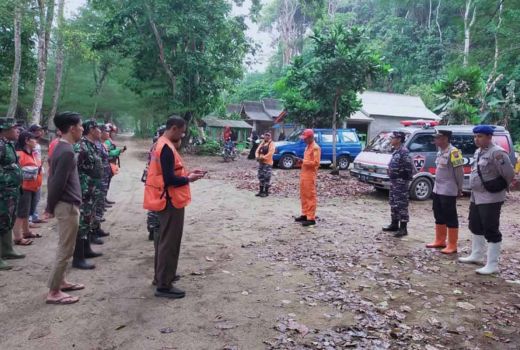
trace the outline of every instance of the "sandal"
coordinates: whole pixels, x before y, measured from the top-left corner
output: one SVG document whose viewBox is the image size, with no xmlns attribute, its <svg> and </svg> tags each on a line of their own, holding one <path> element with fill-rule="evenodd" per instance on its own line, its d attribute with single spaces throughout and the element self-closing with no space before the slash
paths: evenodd
<svg viewBox="0 0 520 350">
<path fill-rule="evenodd" d="M 28 246 L 32 244 L 33 242 L 32 240 L 24 238 L 20 239 L 15 239 L 14 241 L 15 245 L 26 246 Z"/>
<path fill-rule="evenodd" d="M 60 288 L 62 292 L 75 291 L 76 291 L 80 290 L 85 289 L 85 285 L 82 284 L 70 283 L 71 284 L 65 287 Z"/>
<path fill-rule="evenodd" d="M 61 298 L 60 299 L 52 300 L 47 299 L 45 304 L 62 305 L 66 305 L 75 303 L 79 301 L 79 298 L 77 297 L 72 296 L 68 295 Z"/>
<path fill-rule="evenodd" d="M 39 238 L 43 238 L 41 237 L 43 236 L 38 233 L 36 233 L 36 234 L 29 231 L 30 232 L 27 232 L 23 234 L 23 238 L 30 239 Z"/>
</svg>

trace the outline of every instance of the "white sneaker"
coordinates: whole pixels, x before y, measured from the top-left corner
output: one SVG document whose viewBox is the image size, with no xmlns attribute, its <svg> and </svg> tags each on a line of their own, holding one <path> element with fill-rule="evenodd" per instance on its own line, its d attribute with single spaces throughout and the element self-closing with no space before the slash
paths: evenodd
<svg viewBox="0 0 520 350">
<path fill-rule="evenodd" d="M 467 257 L 461 257 L 457 260 L 462 263 L 482 264 L 484 263 L 486 239 L 483 235 L 477 235 L 473 234 L 472 239 L 472 249 L 471 254 Z"/>
<path fill-rule="evenodd" d="M 489 243 L 488 246 L 487 262 L 484 267 L 476 270 L 476 273 L 483 275 L 488 275 L 493 274 L 499 272 L 498 266 L 498 262 L 500 254 L 501 242 L 497 243 Z"/>
</svg>

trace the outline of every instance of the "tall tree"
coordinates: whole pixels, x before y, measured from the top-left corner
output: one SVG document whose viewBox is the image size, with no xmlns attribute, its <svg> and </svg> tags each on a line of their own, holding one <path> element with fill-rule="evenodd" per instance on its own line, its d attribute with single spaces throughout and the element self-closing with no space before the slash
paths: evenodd
<svg viewBox="0 0 520 350">
<path fill-rule="evenodd" d="M 390 68 L 383 61 L 377 52 L 367 46 L 364 35 L 362 30 L 356 27 L 347 28 L 341 24 L 325 25 L 317 30 L 311 38 L 313 45 L 310 56 L 297 59 L 288 71 L 287 82 L 290 92 L 286 97 L 286 106 L 289 111 L 297 119 L 308 114 L 308 107 L 324 118 L 320 121 L 332 126 L 333 132 L 333 168 L 336 173 L 336 147 L 337 137 L 336 132 L 338 119 L 347 118 L 361 107 L 358 96 L 368 85 L 369 81 L 389 72 Z M 294 98 L 293 94 L 300 94 L 298 98 Z M 301 101 L 311 101 L 306 103 Z"/>
<path fill-rule="evenodd" d="M 44 99 L 46 75 L 48 64 L 48 59 L 49 45 L 54 14 L 55 2 L 54 0 L 37 0 L 38 10 L 37 22 L 38 24 L 38 68 L 34 93 L 34 99 L 31 114 L 31 123 L 41 123 L 42 119 L 43 99 Z"/>
<path fill-rule="evenodd" d="M 8 112 L 7 113 L 7 117 L 11 118 L 15 117 L 18 105 L 18 101 L 20 78 L 20 73 L 22 57 L 21 33 L 23 2 L 20 1 L 15 4 L 14 13 L 14 45 L 15 53 L 14 64 L 11 82 L 11 92 Z"/>
<path fill-rule="evenodd" d="M 471 38 L 471 30 L 474 25 L 476 20 L 477 6 L 477 0 L 466 0 L 465 4 L 464 19 L 464 45 L 463 62 L 463 66 L 466 67 L 468 66 L 469 54 L 470 50 Z"/>
<path fill-rule="evenodd" d="M 48 124 L 49 130 L 54 130 L 53 118 L 56 114 L 58 109 L 61 91 L 62 81 L 63 76 L 64 54 L 64 16 L 64 12 L 65 0 L 58 0 L 57 26 L 56 31 L 57 42 L 56 43 L 55 68 L 55 77 L 51 111 L 48 120 Z"/>
</svg>

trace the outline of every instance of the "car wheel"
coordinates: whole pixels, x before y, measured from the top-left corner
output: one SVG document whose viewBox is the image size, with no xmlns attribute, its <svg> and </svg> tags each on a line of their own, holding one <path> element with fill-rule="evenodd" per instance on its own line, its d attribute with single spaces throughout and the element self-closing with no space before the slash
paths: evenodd
<svg viewBox="0 0 520 350">
<path fill-rule="evenodd" d="M 411 198 L 415 200 L 424 201 L 430 198 L 433 189 L 433 185 L 431 180 L 425 177 L 419 177 L 413 181 L 410 188 L 410 192 Z"/>
<path fill-rule="evenodd" d="M 340 156 L 337 160 L 337 165 L 340 170 L 347 170 L 349 167 L 351 162 L 349 157 L 347 156 Z"/>
<path fill-rule="evenodd" d="M 291 169 L 294 167 L 295 163 L 295 158 L 291 155 L 286 155 L 282 156 L 278 163 L 280 168 L 285 169 Z"/>
</svg>

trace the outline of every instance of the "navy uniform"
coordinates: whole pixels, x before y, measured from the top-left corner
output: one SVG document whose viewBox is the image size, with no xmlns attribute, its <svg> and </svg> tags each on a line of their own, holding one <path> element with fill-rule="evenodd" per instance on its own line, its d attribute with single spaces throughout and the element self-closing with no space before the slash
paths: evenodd
<svg viewBox="0 0 520 350">
<path fill-rule="evenodd" d="M 389 197 L 389 201 L 391 209 L 391 225 L 383 228 L 383 231 L 390 232 L 395 232 L 394 236 L 399 237 L 407 235 L 407 224 L 409 221 L 409 214 L 408 210 L 409 202 L 409 189 L 410 181 L 413 176 L 413 164 L 408 149 L 403 145 L 406 137 L 405 133 L 396 131 L 392 133 L 392 138 L 397 138 L 401 140 L 400 146 L 394 150 L 388 169 L 389 178 L 391 183 Z"/>
<path fill-rule="evenodd" d="M 6 270 L 12 268 L 2 259 L 15 259 L 22 258 L 25 256 L 14 251 L 12 245 L 12 229 L 14 225 L 16 216 L 16 210 L 19 200 L 22 181 L 22 172 L 18 162 L 18 158 L 13 141 L 15 141 L 0 134 L 0 270 Z M 12 118 L 0 118 L 0 132 L 9 132 L 10 129 L 16 128 L 16 121 Z"/>
<path fill-rule="evenodd" d="M 457 246 L 459 230 L 459 226 L 456 202 L 458 196 L 462 194 L 464 178 L 464 161 L 461 151 L 449 143 L 445 149 L 439 149 L 436 159 L 436 169 L 434 189 L 432 194 L 433 204 L 433 210 L 435 221 L 435 241 L 425 246 L 429 248 L 445 248 L 440 251 L 445 254 L 452 254 L 457 252 Z M 447 137 L 448 141 L 451 139 L 452 132 L 448 130 L 437 130 L 435 138 Z M 449 241 L 446 246 L 446 239 Z"/>
<path fill-rule="evenodd" d="M 506 198 L 506 192 L 514 178 L 514 169 L 508 154 L 503 148 L 491 142 L 488 146 L 478 148 L 475 154 L 470 177 L 471 197 L 469 220 L 469 228 L 472 233 L 472 251 L 470 256 L 458 259 L 462 263 L 479 263 L 483 261 L 485 254 L 485 243 L 488 242 L 486 266 L 475 271 L 480 274 L 490 274 L 498 272 L 498 265 L 502 236 L 499 228 L 501 208 Z M 486 125 L 481 125 L 474 128 L 473 133 L 481 135 L 492 136 L 494 132 L 494 127 Z"/>
</svg>

